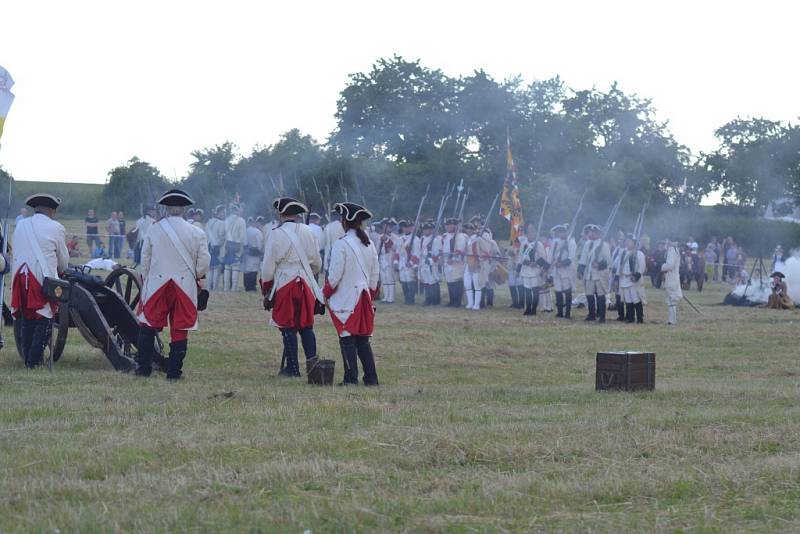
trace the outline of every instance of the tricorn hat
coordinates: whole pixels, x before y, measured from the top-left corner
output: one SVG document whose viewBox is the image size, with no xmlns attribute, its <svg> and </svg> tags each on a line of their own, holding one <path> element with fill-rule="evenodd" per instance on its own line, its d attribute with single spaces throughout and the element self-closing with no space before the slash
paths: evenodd
<svg viewBox="0 0 800 534">
<path fill-rule="evenodd" d="M 782 272 L 778 271 L 774 271 L 770 276 L 772 278 L 777 277 L 784 280 L 785 276 Z"/>
<path fill-rule="evenodd" d="M 264 224 L 266 220 L 264 216 L 258 216 L 255 218 L 255 222 L 259 224 Z"/>
<path fill-rule="evenodd" d="M 194 202 L 186 192 L 178 189 L 171 189 L 163 194 L 156 203 L 167 206 L 188 206 L 194 204 Z"/>
<path fill-rule="evenodd" d="M 380 220 L 378 224 L 382 226 L 385 225 L 396 225 L 397 221 L 392 217 L 384 217 L 384 218 Z"/>
<path fill-rule="evenodd" d="M 318 213 L 314 212 L 313 212 L 309 214 L 308 218 L 311 219 L 316 219 L 320 220 L 321 218 L 321 217 Z"/>
<path fill-rule="evenodd" d="M 406 220 L 401 220 L 400 222 L 399 220 L 398 226 L 401 228 L 406 228 L 412 226 L 412 223 Z"/>
<path fill-rule="evenodd" d="M 427 222 L 422 225 L 422 230 L 431 230 L 435 229 L 435 223 L 429 222 Z"/>
<path fill-rule="evenodd" d="M 290 197 L 283 197 L 274 199 L 273 206 L 280 214 L 287 215 L 297 215 L 308 211 L 307 207 L 298 200 Z"/>
<path fill-rule="evenodd" d="M 468 222 L 463 225 L 463 229 L 466 230 L 475 230 L 476 228 L 474 224 L 470 222 Z"/>
<path fill-rule="evenodd" d="M 335 204 L 335 210 L 346 220 L 350 222 L 359 222 L 368 219 L 372 217 L 372 213 L 364 207 L 358 204 L 350 202 L 345 202 Z"/>
<path fill-rule="evenodd" d="M 584 228 L 590 231 L 597 231 L 597 232 L 601 231 L 601 229 L 598 225 L 594 224 L 587 224 Z"/>
<path fill-rule="evenodd" d="M 459 222 L 460 221 L 456 218 L 449 218 L 445 220 L 445 225 L 457 225 Z"/>
<path fill-rule="evenodd" d="M 625 239 L 628 240 L 636 241 L 636 239 L 635 235 L 631 233 L 627 233 L 625 236 Z"/>
<path fill-rule="evenodd" d="M 562 231 L 566 231 L 567 229 L 568 228 L 564 225 L 557 225 L 551 228 L 551 232 L 556 233 L 554 232 Z"/>
<path fill-rule="evenodd" d="M 219 204 L 221 205 L 217 205 L 214 209 L 214 213 L 216 214 L 220 212 L 225 210 L 225 205 L 223 204 Z"/>
<path fill-rule="evenodd" d="M 24 203 L 32 208 L 41 207 L 56 209 L 60 206 L 62 202 L 61 198 L 49 194 L 40 193 L 29 196 Z"/>
<path fill-rule="evenodd" d="M 194 214 L 203 216 L 205 212 L 204 211 L 202 208 L 197 208 L 195 209 L 194 210 Z"/>
</svg>

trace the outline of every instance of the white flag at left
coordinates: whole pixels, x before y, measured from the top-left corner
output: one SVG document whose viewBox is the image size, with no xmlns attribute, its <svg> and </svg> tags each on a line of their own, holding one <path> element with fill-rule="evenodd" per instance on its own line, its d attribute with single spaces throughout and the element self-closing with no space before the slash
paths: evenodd
<svg viewBox="0 0 800 534">
<path fill-rule="evenodd" d="M 10 91 L 14 84 L 13 77 L 0 65 L 0 137 L 2 137 L 4 123 L 14 99 L 14 94 Z"/>
</svg>

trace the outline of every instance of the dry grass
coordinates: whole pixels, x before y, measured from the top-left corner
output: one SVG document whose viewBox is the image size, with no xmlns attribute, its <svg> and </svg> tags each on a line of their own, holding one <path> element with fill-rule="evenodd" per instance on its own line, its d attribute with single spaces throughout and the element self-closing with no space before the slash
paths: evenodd
<svg viewBox="0 0 800 534">
<path fill-rule="evenodd" d="M 25 371 L 9 347 L 0 356 L 0 531 L 269 531 L 445 531 L 800 530 L 800 423 L 797 313 L 712 306 L 722 299 L 722 288 L 713 288 L 689 296 L 705 306 L 702 318 L 683 308 L 681 327 L 667 329 L 661 293 L 651 290 L 647 325 L 557 323 L 549 314 L 526 320 L 504 306 L 488 312 L 380 306 L 375 344 L 381 388 L 319 388 L 276 378 L 280 342 L 253 295 L 216 295 L 201 320 L 202 330 L 191 338 L 184 383 L 168 384 L 159 376 L 145 381 L 117 373 L 73 331 L 66 352 L 54 371 Z M 657 390 L 651 394 L 594 393 L 594 354 L 599 350 L 650 350 L 657 353 Z M 337 359 L 337 381 L 341 376 L 337 342 L 327 317 L 317 326 L 321 354 Z"/>
</svg>

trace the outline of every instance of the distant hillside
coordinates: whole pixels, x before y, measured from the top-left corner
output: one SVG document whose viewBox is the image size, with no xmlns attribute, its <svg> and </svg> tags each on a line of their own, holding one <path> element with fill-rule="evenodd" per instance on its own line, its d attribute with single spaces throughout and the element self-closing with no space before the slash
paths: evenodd
<svg viewBox="0 0 800 534">
<path fill-rule="evenodd" d="M 89 208 L 98 208 L 104 184 L 96 184 L 49 182 L 15 181 L 15 187 L 14 212 L 18 212 L 23 205 L 25 198 L 35 193 L 49 193 L 62 198 L 63 202 L 60 212 L 66 216 L 83 216 Z M 2 200 L 0 204 L 5 205 L 6 201 Z M 0 194 L 5 195 L 7 191 Z"/>
</svg>

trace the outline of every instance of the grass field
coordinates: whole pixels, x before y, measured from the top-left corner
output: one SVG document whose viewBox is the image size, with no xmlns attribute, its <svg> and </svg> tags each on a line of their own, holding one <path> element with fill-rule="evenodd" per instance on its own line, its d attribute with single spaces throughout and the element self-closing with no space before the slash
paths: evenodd
<svg viewBox="0 0 800 534">
<path fill-rule="evenodd" d="M 258 297 L 252 294 L 215 295 L 201 318 L 201 331 L 191 337 L 184 382 L 170 385 L 159 375 L 145 380 L 118 373 L 73 330 L 64 355 L 53 371 L 25 371 L 11 345 L 0 353 L 0 532 L 219 531 L 278 532 L 427 531 L 800 531 L 800 434 L 798 312 L 721 307 L 724 286 L 712 286 L 702 294 L 689 294 L 704 310 L 702 318 L 683 306 L 680 327 L 667 328 L 662 293 L 650 289 L 645 326 L 584 324 L 582 310 L 573 322 L 558 322 L 549 314 L 524 319 L 501 298 L 496 309 L 479 312 L 380 305 L 374 345 L 381 384 L 380 388 L 319 388 L 276 376 L 280 358 L 280 335 L 267 325 Z M 650 393 L 594 393 L 594 353 L 607 350 L 645 350 L 657 352 L 657 391 Z M 321 355 L 337 359 L 337 382 L 342 375 L 335 333 L 326 316 L 317 327 Z"/>
</svg>

